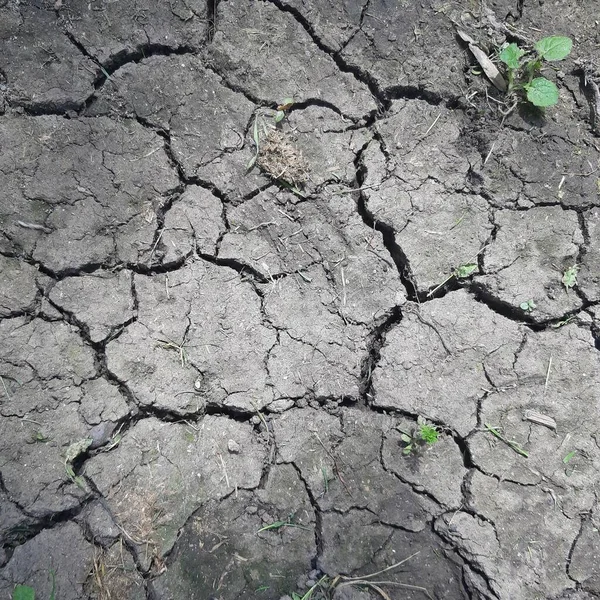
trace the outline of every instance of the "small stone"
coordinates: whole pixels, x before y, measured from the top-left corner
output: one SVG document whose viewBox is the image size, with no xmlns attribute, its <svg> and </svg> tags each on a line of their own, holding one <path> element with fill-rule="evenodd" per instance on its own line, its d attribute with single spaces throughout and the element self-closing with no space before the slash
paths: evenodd
<svg viewBox="0 0 600 600">
<path fill-rule="evenodd" d="M 89 446 L 90 449 L 95 449 L 100 447 L 107 443 L 111 437 L 116 427 L 115 423 L 109 422 L 103 422 L 91 428 L 88 436 L 93 440 Z"/>
<path fill-rule="evenodd" d="M 269 406 L 269 411 L 276 413 L 282 413 L 294 406 L 294 401 L 289 399 L 280 399 L 272 402 Z"/>
<path fill-rule="evenodd" d="M 393 42 L 397 40 L 397 36 L 395 34 L 391 33 L 388 36 L 388 41 Z"/>
<path fill-rule="evenodd" d="M 253 505 L 250 505 L 246 507 L 246 513 L 249 514 L 256 514 L 258 510 L 258 507 Z"/>
<path fill-rule="evenodd" d="M 228 448 L 229 452 L 235 454 L 239 454 L 241 449 L 239 444 L 235 441 L 230 439 L 228 442 Z"/>
</svg>

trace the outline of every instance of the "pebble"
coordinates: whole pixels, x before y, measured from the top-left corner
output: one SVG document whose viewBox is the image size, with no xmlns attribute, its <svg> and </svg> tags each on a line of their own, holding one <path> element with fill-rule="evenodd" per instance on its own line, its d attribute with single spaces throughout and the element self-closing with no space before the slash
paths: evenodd
<svg viewBox="0 0 600 600">
<path fill-rule="evenodd" d="M 110 438 L 115 429 L 115 423 L 109 422 L 104 422 L 92 427 L 89 433 L 89 437 L 93 440 L 89 447 L 90 449 L 94 449 L 104 445 Z"/>
<path fill-rule="evenodd" d="M 240 445 L 234 440 L 230 439 L 228 442 L 228 449 L 230 453 L 235 454 L 239 454 L 241 449 Z"/>
</svg>

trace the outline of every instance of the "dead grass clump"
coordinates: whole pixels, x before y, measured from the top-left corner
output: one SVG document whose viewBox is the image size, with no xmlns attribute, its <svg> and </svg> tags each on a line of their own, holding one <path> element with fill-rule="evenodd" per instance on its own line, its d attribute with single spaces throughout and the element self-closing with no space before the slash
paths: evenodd
<svg viewBox="0 0 600 600">
<path fill-rule="evenodd" d="M 140 597 L 143 593 L 143 580 L 136 570 L 135 565 L 131 557 L 123 547 L 122 541 L 118 541 L 109 550 L 95 549 L 93 568 L 85 588 L 90 598 L 97 600 L 121 600 L 127 598 Z"/>
<path fill-rule="evenodd" d="M 274 179 L 288 182 L 296 186 L 301 186 L 307 181 L 309 173 L 309 166 L 302 154 L 291 142 L 288 136 L 279 130 L 272 129 L 261 143 L 257 161 L 258 166 L 266 173 Z"/>
<path fill-rule="evenodd" d="M 143 490 L 127 490 L 118 500 L 115 512 L 115 516 L 120 523 L 123 533 L 134 543 L 140 545 L 156 545 L 155 534 L 157 522 L 162 513 L 161 507 L 159 506 L 158 497 L 154 492 L 150 492 Z"/>
</svg>

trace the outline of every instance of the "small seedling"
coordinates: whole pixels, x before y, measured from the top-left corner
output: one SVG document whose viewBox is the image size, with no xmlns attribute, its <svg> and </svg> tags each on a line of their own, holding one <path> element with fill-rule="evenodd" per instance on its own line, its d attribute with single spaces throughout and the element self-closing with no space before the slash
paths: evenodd
<svg viewBox="0 0 600 600">
<path fill-rule="evenodd" d="M 571 315 L 565 319 L 558 322 L 552 325 L 553 328 L 559 328 L 568 324 L 575 320 L 575 316 Z"/>
<path fill-rule="evenodd" d="M 577 284 L 577 274 L 580 268 L 578 265 L 574 265 L 564 270 L 562 278 L 562 282 L 567 292 Z"/>
<path fill-rule="evenodd" d="M 49 437 L 45 436 L 41 431 L 37 431 L 31 434 L 31 443 L 44 443 L 49 441 Z"/>
<path fill-rule="evenodd" d="M 526 312 L 531 312 L 536 308 L 536 304 L 534 303 L 533 299 L 530 299 L 524 302 L 523 302 L 519 305 L 522 310 Z"/>
<path fill-rule="evenodd" d="M 292 518 L 291 516 L 285 521 L 276 521 L 261 528 L 256 533 L 260 533 L 264 531 L 274 530 L 278 530 L 287 527 L 297 528 L 306 530 L 310 532 L 310 528 L 297 524 L 292 522 Z"/>
<path fill-rule="evenodd" d="M 524 92 L 526 100 L 535 106 L 542 108 L 556 104 L 559 98 L 559 91 L 555 84 L 540 74 L 544 61 L 551 62 L 562 60 L 570 54 L 572 47 L 572 39 L 562 36 L 550 36 L 539 40 L 532 51 L 525 50 L 513 42 L 505 46 L 499 54 L 499 58 L 506 66 L 506 73 L 508 81 L 507 92 Z"/>
<path fill-rule="evenodd" d="M 309 600 L 317 588 L 322 586 L 327 579 L 327 575 L 324 575 L 305 593 L 302 596 L 295 592 L 292 592 L 292 600 Z"/>
<path fill-rule="evenodd" d="M 468 277 L 474 273 L 478 269 L 478 265 L 474 263 L 467 263 L 462 265 L 461 265 L 454 271 L 453 275 L 458 279 L 463 279 Z"/>
<path fill-rule="evenodd" d="M 425 446 L 435 444 L 439 438 L 439 429 L 421 417 L 417 419 L 417 427 L 409 432 L 401 430 L 401 440 L 405 445 L 402 451 L 406 456 L 421 451 Z"/>
<path fill-rule="evenodd" d="M 514 451 L 527 459 L 529 455 L 522 447 L 519 443 L 513 440 L 509 440 L 500 433 L 497 428 L 493 427 L 486 423 L 484 424 L 485 428 L 496 437 L 500 440 L 506 444 Z"/>
<path fill-rule="evenodd" d="M 79 456 L 85 453 L 93 442 L 93 438 L 84 438 L 69 445 L 65 453 L 65 460 L 64 465 L 67 476 L 79 487 L 85 490 L 85 481 L 82 477 L 75 474 L 72 463 Z"/>
<path fill-rule="evenodd" d="M 449 282 L 452 278 L 461 279 L 465 279 L 469 277 L 478 269 L 478 265 L 472 262 L 468 262 L 461 265 L 455 269 L 450 276 L 428 293 L 428 296 L 432 296 L 442 287 Z"/>
<path fill-rule="evenodd" d="M 568 464 L 573 457 L 577 454 L 577 450 L 574 450 L 570 452 L 563 458 L 563 462 L 566 466 Z"/>
</svg>

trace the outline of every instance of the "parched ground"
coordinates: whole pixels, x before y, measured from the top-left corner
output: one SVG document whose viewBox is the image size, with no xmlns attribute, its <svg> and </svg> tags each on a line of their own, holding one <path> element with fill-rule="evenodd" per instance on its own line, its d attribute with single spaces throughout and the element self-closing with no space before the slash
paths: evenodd
<svg viewBox="0 0 600 600">
<path fill-rule="evenodd" d="M 347 600 L 391 599 L 586 600 L 600 596 L 600 325 L 600 122 L 598 4 L 594 1 L 189 0 L 118 2 L 99 0 L 0 0 L 0 600 L 11 600 L 16 585 L 33 587 L 38 599 L 216 600 L 301 598 Z M 507 39 L 525 44 L 547 34 L 571 35 L 574 54 L 544 73 L 560 87 L 560 103 L 542 113 L 510 105 L 483 77 L 458 28 L 491 52 Z M 420 443 L 418 431 L 425 421 L 439 433 L 435 444 Z M 286 97 L 294 100 L 282 109 L 276 129 L 274 115 Z"/>
</svg>

